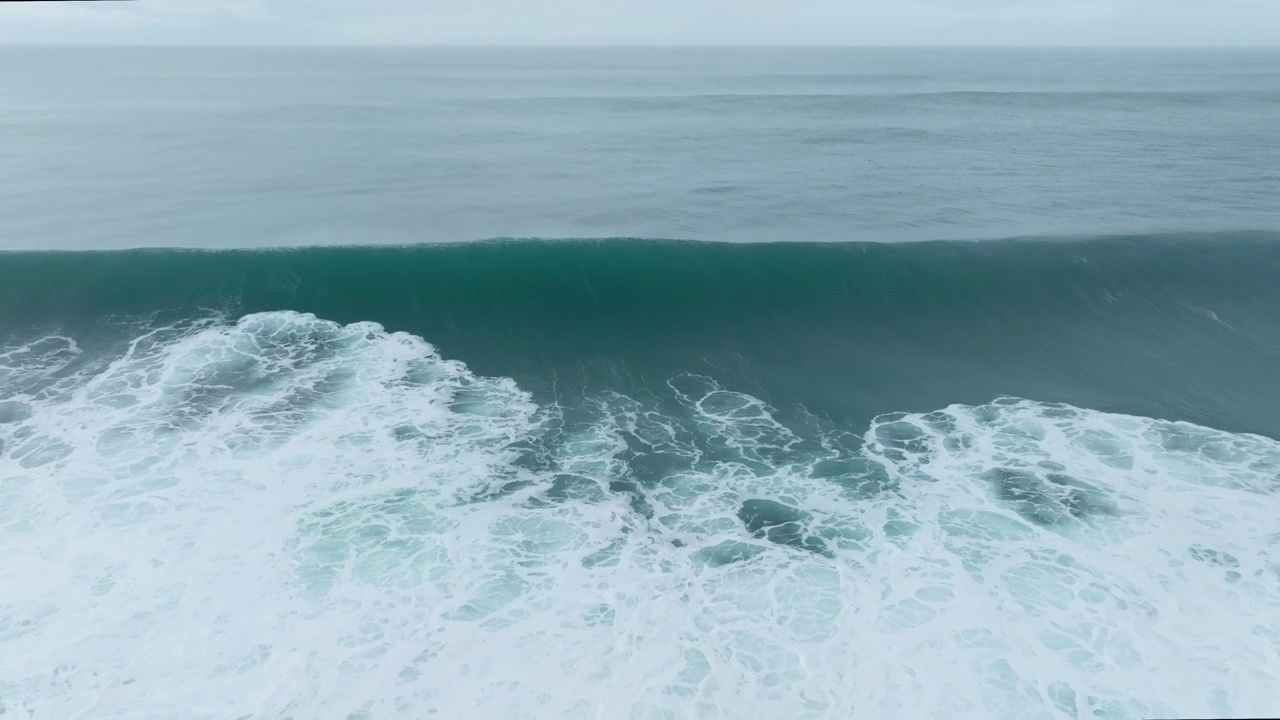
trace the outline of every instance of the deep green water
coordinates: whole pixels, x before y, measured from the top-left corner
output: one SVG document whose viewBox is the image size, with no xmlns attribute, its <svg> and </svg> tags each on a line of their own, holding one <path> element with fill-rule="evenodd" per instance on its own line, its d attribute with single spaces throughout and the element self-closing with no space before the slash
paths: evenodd
<svg viewBox="0 0 1280 720">
<path fill-rule="evenodd" d="M 512 377 L 543 400 L 570 399 L 607 389 L 634 394 L 683 372 L 704 373 L 788 411 L 799 405 L 856 426 L 889 411 L 924 411 L 954 402 L 979 403 L 1007 394 L 1280 437 L 1280 321 L 1280 236 L 1264 233 L 918 244 L 717 244 L 635 240 L 575 241 L 505 241 L 439 246 L 204 252 L 156 250 L 109 253 L 24 253 L 7 255 L 0 267 L 0 323 L 11 331 L 62 329 L 87 344 L 131 341 L 137 322 L 157 314 L 166 320 L 290 309 L 345 323 L 369 320 L 422 337 L 483 375 Z"/>
</svg>

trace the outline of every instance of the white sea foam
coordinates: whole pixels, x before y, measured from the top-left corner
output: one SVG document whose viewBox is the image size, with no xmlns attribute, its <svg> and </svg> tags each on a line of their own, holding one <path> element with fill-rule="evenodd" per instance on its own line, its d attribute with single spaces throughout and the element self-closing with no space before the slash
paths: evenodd
<svg viewBox="0 0 1280 720">
<path fill-rule="evenodd" d="M 617 717 L 1115 717 L 1266 714 L 1280 685 L 1280 446 L 1271 439 L 1023 400 L 880 417 L 862 437 L 804 418 L 784 423 L 766 404 L 700 377 L 680 377 L 650 399 L 608 395 L 570 413 L 537 405 L 510 380 L 479 378 L 416 338 L 366 323 L 343 326 L 295 313 L 267 313 L 225 323 L 154 329 L 109 363 L 74 370 L 75 342 L 51 337 L 0 357 L 0 718 Z"/>
</svg>

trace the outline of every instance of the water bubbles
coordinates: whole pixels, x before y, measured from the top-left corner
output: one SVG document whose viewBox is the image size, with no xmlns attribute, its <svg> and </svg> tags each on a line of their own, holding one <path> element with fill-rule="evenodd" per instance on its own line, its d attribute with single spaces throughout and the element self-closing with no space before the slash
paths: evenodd
<svg viewBox="0 0 1280 720">
<path fill-rule="evenodd" d="M 0 583 L 0 706 L 33 716 L 207 716 L 842 717 L 920 716 L 1053 717 L 1263 713 L 1273 698 L 1280 648 L 1270 622 L 1280 611 L 1279 535 L 1266 532 L 1280 513 L 1280 445 L 1265 438 L 1019 399 L 881 416 L 867 428 L 839 428 L 799 411 L 787 414 L 705 376 L 680 376 L 646 394 L 614 392 L 542 407 L 507 378 L 480 378 L 414 336 L 283 312 L 150 328 L 114 357 L 85 359 L 73 340 L 56 336 L 6 348 L 0 358 Z"/>
</svg>

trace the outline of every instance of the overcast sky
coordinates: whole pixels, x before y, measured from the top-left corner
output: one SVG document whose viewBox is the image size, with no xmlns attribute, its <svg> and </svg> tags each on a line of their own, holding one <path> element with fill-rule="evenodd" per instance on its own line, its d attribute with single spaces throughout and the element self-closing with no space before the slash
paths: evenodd
<svg viewBox="0 0 1280 720">
<path fill-rule="evenodd" d="M 132 2 L 0 3 L 0 42 L 147 43 L 635 44 L 1072 45 L 1280 45 L 1280 0 L 136 0 Z"/>
</svg>

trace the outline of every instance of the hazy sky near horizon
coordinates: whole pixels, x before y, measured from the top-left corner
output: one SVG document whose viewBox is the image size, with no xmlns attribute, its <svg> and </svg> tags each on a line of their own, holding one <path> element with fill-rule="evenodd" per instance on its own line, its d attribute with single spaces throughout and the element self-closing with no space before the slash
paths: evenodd
<svg viewBox="0 0 1280 720">
<path fill-rule="evenodd" d="M 140 43 L 599 44 L 1072 45 L 1280 45 L 1280 0 L 137 0 L 133 2 L 0 3 L 0 43 Z"/>
</svg>

